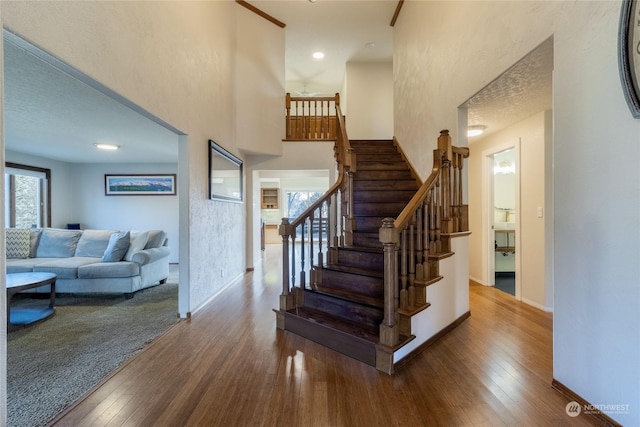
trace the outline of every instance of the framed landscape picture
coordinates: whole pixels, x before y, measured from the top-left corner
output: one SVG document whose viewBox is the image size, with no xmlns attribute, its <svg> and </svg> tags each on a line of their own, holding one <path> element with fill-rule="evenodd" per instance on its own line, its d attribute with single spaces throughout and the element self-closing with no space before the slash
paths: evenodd
<svg viewBox="0 0 640 427">
<path fill-rule="evenodd" d="M 114 195 L 176 195 L 176 174 L 133 174 L 129 175 L 115 174 L 105 174 L 105 195 L 109 196 Z"/>
</svg>

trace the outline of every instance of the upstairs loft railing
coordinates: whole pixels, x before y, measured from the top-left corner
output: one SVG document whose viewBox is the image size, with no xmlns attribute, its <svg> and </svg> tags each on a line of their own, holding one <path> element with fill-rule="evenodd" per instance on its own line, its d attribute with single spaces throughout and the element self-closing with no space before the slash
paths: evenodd
<svg viewBox="0 0 640 427">
<path fill-rule="evenodd" d="M 380 344 L 391 351 L 398 344 L 401 336 L 406 336 L 410 328 L 410 315 L 428 306 L 426 299 L 426 287 L 440 279 L 438 268 L 439 260 L 452 255 L 450 240 L 455 234 L 468 232 L 468 205 L 463 204 L 463 162 L 469 155 L 469 149 L 465 147 L 453 147 L 448 130 L 442 130 L 438 140 L 438 148 L 433 151 L 434 158 L 432 172 L 397 218 L 384 218 L 379 234 L 384 250 L 384 319 L 380 327 Z"/>
<path fill-rule="evenodd" d="M 350 146 L 344 119 L 339 104 L 339 98 L 337 93 L 333 119 L 336 124 L 334 155 L 337 162 L 339 175 L 336 183 L 298 217 L 292 220 L 284 217 L 278 231 L 282 239 L 283 292 L 280 297 L 280 311 L 277 311 L 278 327 L 284 330 L 284 316 L 283 312 L 296 306 L 296 298 L 301 298 L 301 290 L 307 286 L 307 277 L 313 270 L 313 265 L 323 265 L 325 256 L 332 257 L 338 247 L 352 244 L 353 220 L 353 175 L 356 170 L 355 154 Z"/>
<path fill-rule="evenodd" d="M 337 92 L 334 97 L 293 97 L 287 92 L 285 101 L 286 113 L 285 122 L 286 135 L 285 140 L 294 140 L 298 141 L 315 140 L 336 140 L 338 136 L 338 117 L 335 112 L 340 103 L 340 97 Z"/>
</svg>

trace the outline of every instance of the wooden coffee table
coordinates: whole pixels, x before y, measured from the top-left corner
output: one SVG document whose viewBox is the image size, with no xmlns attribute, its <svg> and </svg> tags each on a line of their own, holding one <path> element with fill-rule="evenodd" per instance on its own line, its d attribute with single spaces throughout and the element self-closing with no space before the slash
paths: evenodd
<svg viewBox="0 0 640 427">
<path fill-rule="evenodd" d="M 55 313 L 55 283 L 57 278 L 56 274 L 43 272 L 26 272 L 24 273 L 12 273 L 6 274 L 7 304 L 7 327 L 9 332 L 45 319 L 51 316 Z M 29 289 L 37 288 L 46 285 L 51 285 L 49 303 L 48 307 L 38 308 L 23 308 L 11 310 L 10 306 L 12 297 L 17 293 Z"/>
</svg>

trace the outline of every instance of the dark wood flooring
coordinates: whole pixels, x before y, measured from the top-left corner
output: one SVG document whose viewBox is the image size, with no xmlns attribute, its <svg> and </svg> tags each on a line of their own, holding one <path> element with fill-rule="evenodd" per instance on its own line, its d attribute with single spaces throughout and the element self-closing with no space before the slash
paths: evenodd
<svg viewBox="0 0 640 427">
<path fill-rule="evenodd" d="M 262 268 L 258 267 L 220 295 L 205 307 L 158 339 L 78 404 L 54 422 L 56 426 L 492 426 L 579 426 L 599 424 L 586 415 L 571 419 L 564 411 L 568 400 L 552 388 L 552 315 L 520 303 L 497 289 L 471 285 L 471 317 L 408 363 L 392 376 L 290 333 L 276 330 L 273 308 L 277 307 L 281 284 L 280 252 L 278 245 L 267 245 Z"/>
</svg>

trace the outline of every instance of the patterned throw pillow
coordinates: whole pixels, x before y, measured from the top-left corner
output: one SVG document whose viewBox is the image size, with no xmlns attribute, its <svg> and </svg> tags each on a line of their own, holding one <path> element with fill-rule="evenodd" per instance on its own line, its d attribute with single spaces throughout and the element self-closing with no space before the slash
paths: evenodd
<svg viewBox="0 0 640 427">
<path fill-rule="evenodd" d="M 30 229 L 19 229 L 11 228 L 6 230 L 6 258 L 11 259 L 24 259 L 29 257 L 30 251 Z"/>
</svg>

